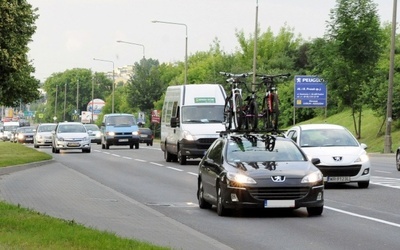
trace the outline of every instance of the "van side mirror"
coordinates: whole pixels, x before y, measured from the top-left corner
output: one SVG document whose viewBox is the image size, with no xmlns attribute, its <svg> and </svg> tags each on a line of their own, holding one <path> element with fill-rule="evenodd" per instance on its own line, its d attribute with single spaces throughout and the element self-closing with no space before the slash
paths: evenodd
<svg viewBox="0 0 400 250">
<path fill-rule="evenodd" d="M 170 125 L 173 129 L 174 128 L 179 126 L 179 118 L 177 117 L 171 117 L 170 121 Z"/>
</svg>

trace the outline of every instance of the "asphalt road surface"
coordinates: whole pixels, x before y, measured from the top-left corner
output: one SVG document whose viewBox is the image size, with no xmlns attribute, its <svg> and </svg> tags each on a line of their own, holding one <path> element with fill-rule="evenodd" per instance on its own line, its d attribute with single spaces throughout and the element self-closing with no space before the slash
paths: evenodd
<svg viewBox="0 0 400 250">
<path fill-rule="evenodd" d="M 240 211 L 229 217 L 219 217 L 214 208 L 210 210 L 203 210 L 198 207 L 196 195 L 197 187 L 197 160 L 190 161 L 184 166 L 174 163 L 166 163 L 158 143 L 154 143 L 153 147 L 140 144 L 140 149 L 129 149 L 129 147 L 112 147 L 108 150 L 103 149 L 98 145 L 92 143 L 92 153 L 86 154 L 76 151 L 61 151 L 61 154 L 53 154 L 54 159 L 46 164 L 29 167 L 21 167 L 23 171 L 16 171 L 9 168 L 0 170 L 0 197 L 8 202 L 21 205 L 52 216 L 74 221 L 95 228 L 114 232 L 124 237 L 130 237 L 177 249 L 364 249 L 399 249 L 400 243 L 400 172 L 396 171 L 394 155 L 371 155 L 372 165 L 372 177 L 369 189 L 359 189 L 356 184 L 352 184 L 330 187 L 325 190 L 325 207 L 322 216 L 309 218 L 305 208 L 294 210 Z M 52 154 L 49 146 L 38 149 Z"/>
</svg>

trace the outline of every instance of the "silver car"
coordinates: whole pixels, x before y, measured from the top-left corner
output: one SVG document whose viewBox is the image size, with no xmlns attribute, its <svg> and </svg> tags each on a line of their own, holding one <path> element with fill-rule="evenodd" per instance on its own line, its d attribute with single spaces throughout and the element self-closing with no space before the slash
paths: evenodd
<svg viewBox="0 0 400 250">
<path fill-rule="evenodd" d="M 60 122 L 52 133 L 52 153 L 58 153 L 62 150 L 72 150 L 81 149 L 85 153 L 91 153 L 91 141 L 88 133 L 85 127 L 82 123 L 78 122 Z"/>
<path fill-rule="evenodd" d="M 52 146 L 52 136 L 51 132 L 54 131 L 57 125 L 56 123 L 42 123 L 37 126 L 33 141 L 34 145 L 35 148 L 39 148 L 41 146 Z"/>
</svg>

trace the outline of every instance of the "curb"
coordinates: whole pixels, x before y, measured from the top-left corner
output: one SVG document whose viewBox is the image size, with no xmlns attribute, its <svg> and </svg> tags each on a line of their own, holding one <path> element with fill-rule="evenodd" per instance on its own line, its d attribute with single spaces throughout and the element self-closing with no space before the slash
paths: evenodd
<svg viewBox="0 0 400 250">
<path fill-rule="evenodd" d="M 55 162 L 54 158 L 50 160 L 48 160 L 30 163 L 18 165 L 11 166 L 5 167 L 0 168 L 0 176 L 28 169 L 45 165 L 50 164 Z"/>
</svg>

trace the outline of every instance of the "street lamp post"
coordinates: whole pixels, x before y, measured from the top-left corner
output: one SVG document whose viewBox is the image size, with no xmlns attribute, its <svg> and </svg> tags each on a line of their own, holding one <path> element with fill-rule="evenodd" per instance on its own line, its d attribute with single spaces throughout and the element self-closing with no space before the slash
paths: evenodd
<svg viewBox="0 0 400 250">
<path fill-rule="evenodd" d="M 110 60 L 105 60 L 101 59 L 93 58 L 93 60 L 107 62 L 112 63 L 113 67 L 113 76 L 112 91 L 112 113 L 114 113 L 114 101 L 115 85 L 115 81 L 114 66 L 114 62 Z"/>
<path fill-rule="evenodd" d="M 188 29 L 186 24 L 182 23 L 170 22 L 154 20 L 153 23 L 161 23 L 174 25 L 178 25 L 185 26 L 186 33 L 185 42 L 185 70 L 184 83 L 187 84 L 187 59 L 188 41 Z"/>
<path fill-rule="evenodd" d="M 63 117 L 63 121 L 67 120 L 65 119 L 66 111 L 66 98 L 67 86 L 67 82 L 65 83 L 64 94 L 64 108 Z"/>
<path fill-rule="evenodd" d="M 143 49 L 143 60 L 145 57 L 145 46 L 142 44 L 125 41 L 119 40 L 116 42 L 121 43 L 123 43 L 132 45 L 141 46 Z"/>
</svg>

